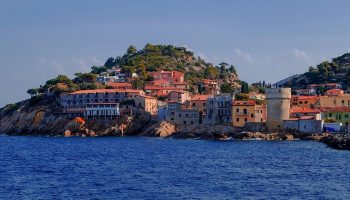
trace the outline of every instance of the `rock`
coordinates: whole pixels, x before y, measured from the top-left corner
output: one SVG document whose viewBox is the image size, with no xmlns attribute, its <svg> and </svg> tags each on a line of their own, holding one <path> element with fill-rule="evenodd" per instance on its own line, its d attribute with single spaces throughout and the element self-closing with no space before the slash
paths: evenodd
<svg viewBox="0 0 350 200">
<path fill-rule="evenodd" d="M 72 135 L 72 134 L 70 130 L 66 130 L 64 133 L 64 137 L 71 137 Z"/>
</svg>

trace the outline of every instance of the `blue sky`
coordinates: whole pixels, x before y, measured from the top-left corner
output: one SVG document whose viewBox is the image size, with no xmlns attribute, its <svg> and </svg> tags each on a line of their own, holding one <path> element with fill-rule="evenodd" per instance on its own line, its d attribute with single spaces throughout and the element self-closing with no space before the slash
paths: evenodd
<svg viewBox="0 0 350 200">
<path fill-rule="evenodd" d="M 140 49 L 147 43 L 162 44 L 170 44 L 187 47 L 206 60 L 215 64 L 224 61 L 235 65 L 241 79 L 250 82 L 262 80 L 274 82 L 296 73 L 304 72 L 309 66 L 342 54 L 350 50 L 350 26 L 349 13 L 350 1 L 295 0 L 291 1 L 278 0 L 261 1 L 257 0 L 227 1 L 182 0 L 172 1 L 156 0 L 144 1 L 68 0 L 53 1 L 39 0 L 2 0 L 0 4 L 0 90 L 3 91 L 0 100 L 0 106 L 28 98 L 27 89 L 36 87 L 59 74 L 68 74 L 71 78 L 74 72 L 88 72 L 90 66 L 102 64 L 108 57 L 121 55 L 131 43 Z"/>
</svg>

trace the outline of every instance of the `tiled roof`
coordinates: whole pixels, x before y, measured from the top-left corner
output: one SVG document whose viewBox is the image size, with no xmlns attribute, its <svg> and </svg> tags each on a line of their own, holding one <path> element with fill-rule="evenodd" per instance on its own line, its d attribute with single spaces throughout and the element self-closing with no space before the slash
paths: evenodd
<svg viewBox="0 0 350 200">
<path fill-rule="evenodd" d="M 191 100 L 194 101 L 206 101 L 208 99 L 209 95 L 195 95 L 191 97 Z"/>
<path fill-rule="evenodd" d="M 182 90 L 182 89 L 174 87 L 168 87 L 154 86 L 146 85 L 145 88 L 145 90 L 173 90 L 177 91 Z"/>
<path fill-rule="evenodd" d="M 97 89 L 95 90 L 81 90 L 71 93 L 72 94 L 87 94 L 91 93 L 89 94 L 102 93 L 114 93 L 119 92 L 136 93 L 140 93 L 144 91 L 142 90 L 125 89 Z"/>
<path fill-rule="evenodd" d="M 315 109 L 308 108 L 302 107 L 294 107 L 290 108 L 290 113 L 319 113 L 319 111 Z"/>
<path fill-rule="evenodd" d="M 255 101 L 239 101 L 235 100 L 234 102 L 233 100 L 233 105 L 236 106 L 241 106 L 245 105 L 252 106 L 256 105 Z"/>
<path fill-rule="evenodd" d="M 350 112 L 350 108 L 348 107 L 321 107 L 320 110 L 322 112 Z"/>
<path fill-rule="evenodd" d="M 132 84 L 131 83 L 123 82 L 111 82 L 106 84 L 109 86 L 114 87 L 132 87 Z"/>
</svg>

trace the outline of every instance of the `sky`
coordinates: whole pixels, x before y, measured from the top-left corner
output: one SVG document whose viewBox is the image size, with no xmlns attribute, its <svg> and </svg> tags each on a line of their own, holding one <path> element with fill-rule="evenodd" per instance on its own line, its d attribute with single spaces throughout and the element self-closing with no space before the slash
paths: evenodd
<svg viewBox="0 0 350 200">
<path fill-rule="evenodd" d="M 251 83 L 264 80 L 273 83 L 294 74 L 306 72 L 308 67 L 350 51 L 350 26 L 349 13 L 350 1 L 344 0 L 271 0 L 267 1 L 255 0 L 215 0 L 210 1 L 200 0 L 179 0 L 175 1 L 155 0 L 120 1 L 116 0 L 62 0 L 58 1 L 36 0 L 0 0 L 0 92 L 0 106 L 30 98 L 26 93 L 28 89 L 37 87 L 60 74 L 64 74 L 73 77 L 74 72 L 88 72 L 93 65 L 102 65 L 108 57 L 115 57 L 123 54 L 129 45 L 135 45 L 139 50 L 148 43 L 157 44 L 169 44 L 186 47 L 205 60 L 214 64 L 225 62 L 236 66 L 240 79 Z"/>
</svg>

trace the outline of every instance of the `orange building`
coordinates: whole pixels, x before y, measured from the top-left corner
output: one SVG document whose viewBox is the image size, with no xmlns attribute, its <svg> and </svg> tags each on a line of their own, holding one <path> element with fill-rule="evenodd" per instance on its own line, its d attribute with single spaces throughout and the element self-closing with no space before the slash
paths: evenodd
<svg viewBox="0 0 350 200">
<path fill-rule="evenodd" d="M 340 89 L 331 89 L 326 91 L 326 96 L 339 96 L 344 95 L 344 90 Z"/>
<path fill-rule="evenodd" d="M 318 101 L 319 97 L 317 96 L 301 96 L 293 95 L 290 102 L 291 102 L 291 107 L 298 107 L 313 108 L 315 107 Z"/>
<path fill-rule="evenodd" d="M 182 89 L 181 89 L 173 87 L 167 87 L 151 86 L 147 85 L 146 87 L 145 85 L 145 91 L 147 95 L 150 95 L 155 97 L 159 97 L 163 96 L 163 97 L 167 96 L 170 92 L 174 91 L 181 92 L 184 90 Z"/>
<path fill-rule="evenodd" d="M 139 95 L 134 98 L 135 104 L 135 106 L 144 110 L 152 115 L 156 115 L 158 113 L 157 100 L 156 98 L 144 95 Z"/>
<path fill-rule="evenodd" d="M 232 116 L 233 126 L 239 127 L 243 127 L 244 126 L 246 122 L 265 122 L 266 120 L 266 106 L 262 105 L 258 105 L 253 101 L 234 101 L 232 105 Z"/>
<path fill-rule="evenodd" d="M 155 80 L 161 80 L 161 79 L 169 81 L 171 83 L 179 83 L 184 82 L 184 73 L 177 71 L 167 71 L 162 70 L 154 72 L 149 72 L 149 76 L 150 74 L 154 79 Z"/>
</svg>

